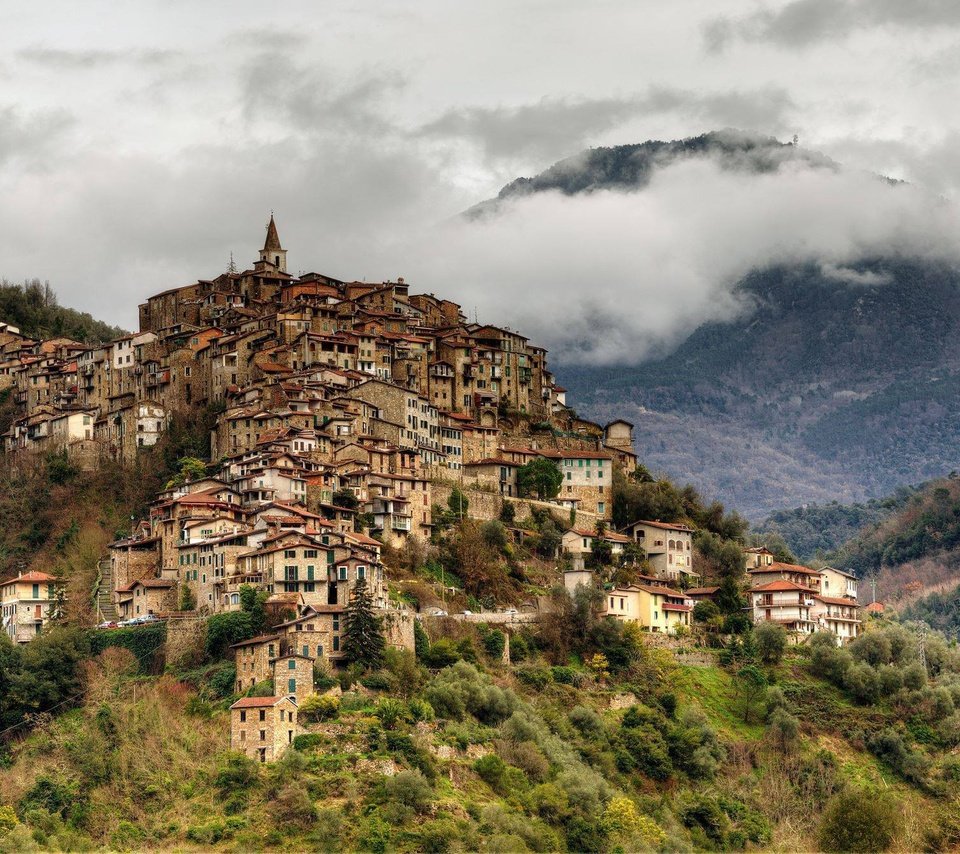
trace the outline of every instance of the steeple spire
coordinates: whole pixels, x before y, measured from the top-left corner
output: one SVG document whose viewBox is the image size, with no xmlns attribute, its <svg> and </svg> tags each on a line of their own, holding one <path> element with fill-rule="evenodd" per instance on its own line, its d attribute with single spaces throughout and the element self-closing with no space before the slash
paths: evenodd
<svg viewBox="0 0 960 854">
<path fill-rule="evenodd" d="M 259 253 L 261 262 L 271 265 L 281 272 L 286 272 L 286 250 L 282 248 L 274 219 L 272 210 L 268 224 L 266 237 L 263 249 Z"/>
<path fill-rule="evenodd" d="M 282 249 L 272 211 L 267 228 L 267 233 L 264 246 L 264 251 L 276 251 Z"/>
</svg>

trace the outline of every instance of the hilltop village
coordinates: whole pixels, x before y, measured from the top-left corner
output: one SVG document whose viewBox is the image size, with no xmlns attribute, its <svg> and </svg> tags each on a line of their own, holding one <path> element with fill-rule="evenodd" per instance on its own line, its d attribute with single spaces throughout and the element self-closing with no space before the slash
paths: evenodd
<svg viewBox="0 0 960 854">
<path fill-rule="evenodd" d="M 577 416 L 547 366 L 546 351 L 511 329 L 468 321 L 459 305 L 431 294 L 411 294 L 404 280 L 376 284 L 343 281 L 315 273 L 291 275 L 273 217 L 253 268 L 155 294 L 139 307 L 140 331 L 99 346 L 62 339 L 31 341 L 9 326 L 0 331 L 0 380 L 19 410 L 3 439 L 7 454 L 63 454 L 82 467 L 95 468 L 104 458 L 132 462 L 142 450 L 155 445 L 174 418 L 209 419 L 211 463 L 194 460 L 154 499 L 148 517 L 135 521 L 128 535 L 112 543 L 101 567 L 98 612 L 105 627 L 241 610 L 244 587 L 261 592 L 272 619 L 270 632 L 235 644 L 237 694 L 268 680 L 289 690 L 273 698 L 242 698 L 234 711 L 234 742 L 261 759 L 272 758 L 283 746 L 258 725 L 258 739 L 245 730 L 248 713 L 284 720 L 293 739 L 296 702 L 314 693 L 313 664 L 343 665 L 346 611 L 360 589 L 377 615 L 387 645 L 413 650 L 417 613 L 389 590 L 383 553 L 432 536 L 437 514 L 468 500 L 472 519 L 509 521 L 508 532 L 519 539 L 536 513 L 563 520 L 564 531 L 555 551 L 566 590 L 604 588 L 596 611 L 658 634 L 689 632 L 696 603 L 716 598 L 720 587 L 704 586 L 694 560 L 693 529 L 684 523 L 640 519 L 619 531 L 611 527 L 614 473 L 628 478 L 638 468 L 630 422 L 596 424 Z M 746 549 L 742 585 L 751 622 L 777 622 L 797 641 L 824 629 L 844 643 L 858 636 L 857 580 L 842 570 L 781 564 L 763 547 Z M 63 611 L 63 580 L 34 571 L 0 583 L 4 629 L 13 641 L 27 642 Z M 626 581 L 599 577 L 597 553 L 614 565 L 643 566 Z M 525 616 L 534 617 L 542 603 L 530 602 Z"/>
</svg>

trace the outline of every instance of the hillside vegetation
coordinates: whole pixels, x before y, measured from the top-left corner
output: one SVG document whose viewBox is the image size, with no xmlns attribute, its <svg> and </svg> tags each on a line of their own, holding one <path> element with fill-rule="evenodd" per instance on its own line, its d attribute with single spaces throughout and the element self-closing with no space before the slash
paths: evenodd
<svg viewBox="0 0 960 854">
<path fill-rule="evenodd" d="M 85 343 L 98 343 L 112 340 L 125 334 L 121 328 L 112 326 L 95 319 L 88 313 L 60 306 L 50 286 L 37 279 L 28 280 L 21 284 L 11 283 L 5 279 L 0 282 L 0 321 L 17 327 L 23 335 L 36 338 L 65 337 Z"/>
<path fill-rule="evenodd" d="M 6 769 L 0 770 L 0 851 L 110 849 L 444 851 L 869 850 L 940 850 L 960 842 L 956 809 L 960 772 L 949 750 L 960 742 L 960 662 L 955 651 L 936 638 L 927 638 L 928 672 L 919 667 L 915 637 L 907 627 L 878 627 L 844 652 L 827 640 L 784 651 L 782 637 L 756 632 L 723 652 L 702 648 L 652 649 L 632 627 L 593 620 L 581 601 L 522 637 L 508 664 L 500 659 L 504 638 L 497 629 L 435 621 L 419 638 L 417 655 L 392 651 L 379 669 L 320 677 L 321 698 L 300 704 L 306 731 L 278 763 L 262 766 L 227 750 L 233 668 L 215 660 L 184 670 L 184 663 L 168 662 L 163 675 L 146 675 L 130 648 L 108 647 L 93 658 L 63 658 L 63 679 L 49 689 L 67 694 L 82 686 L 83 701 L 7 743 Z M 56 630 L 43 641 L 47 656 L 83 642 Z M 22 687 L 39 660 L 10 667 Z"/>
</svg>

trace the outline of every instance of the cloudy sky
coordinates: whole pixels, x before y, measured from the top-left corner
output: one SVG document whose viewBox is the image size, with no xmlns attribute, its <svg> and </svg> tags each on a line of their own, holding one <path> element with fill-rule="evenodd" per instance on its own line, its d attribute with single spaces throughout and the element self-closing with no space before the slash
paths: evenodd
<svg viewBox="0 0 960 854">
<path fill-rule="evenodd" d="M 607 362 L 679 336 L 707 317 L 741 310 L 729 285 L 752 265 L 786 257 L 819 257 L 832 272 L 881 244 L 957 256 L 953 205 L 960 195 L 960 3 L 951 0 L 794 0 L 788 2 L 491 0 L 480 2 L 189 2 L 38 2 L 0 5 L 6 49 L 0 64 L 0 277 L 48 279 L 65 303 L 130 328 L 145 295 L 222 272 L 232 251 L 240 265 L 253 260 L 272 209 L 293 270 L 319 270 L 344 278 L 379 280 L 403 275 L 417 286 L 458 298 L 482 319 L 519 327 L 569 356 Z M 800 169 L 772 179 L 731 175 L 706 163 L 671 167 L 644 192 L 573 200 L 548 197 L 519 203 L 494 223 L 451 226 L 450 218 L 519 175 L 531 175 L 584 147 L 685 137 L 728 126 L 799 141 L 850 167 L 843 175 L 827 176 Z M 858 170 L 880 172 L 912 182 L 909 191 L 884 192 Z M 603 330 L 605 346 L 582 343 Z"/>
</svg>

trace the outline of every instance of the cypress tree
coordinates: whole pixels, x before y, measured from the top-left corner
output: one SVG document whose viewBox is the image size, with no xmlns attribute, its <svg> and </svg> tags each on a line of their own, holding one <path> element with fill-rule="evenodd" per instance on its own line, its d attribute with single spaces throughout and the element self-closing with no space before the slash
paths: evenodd
<svg viewBox="0 0 960 854">
<path fill-rule="evenodd" d="M 372 598 L 364 579 L 359 579 L 354 587 L 345 615 L 344 640 L 343 649 L 347 662 L 359 664 L 366 668 L 379 667 L 383 662 L 385 643 L 382 631 L 382 621 L 374 612 Z"/>
</svg>

